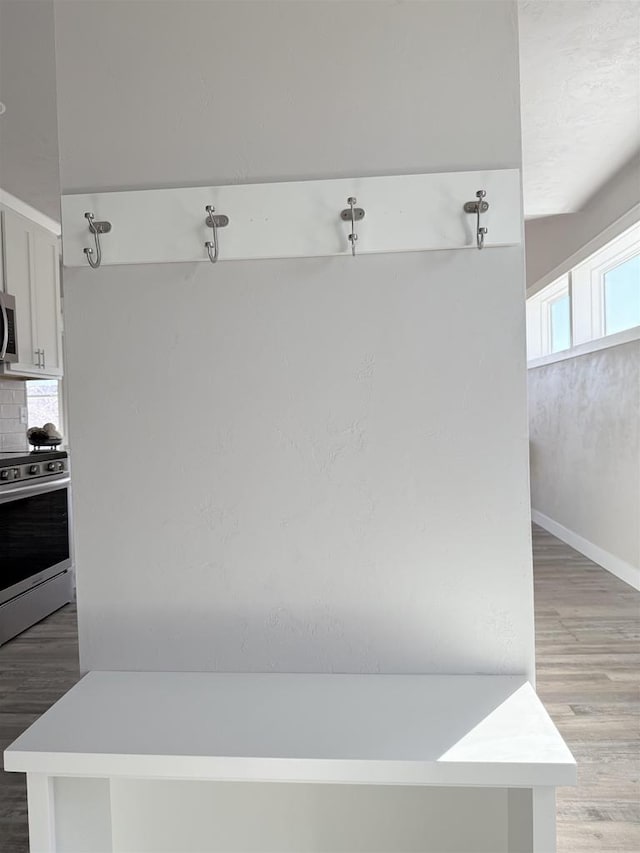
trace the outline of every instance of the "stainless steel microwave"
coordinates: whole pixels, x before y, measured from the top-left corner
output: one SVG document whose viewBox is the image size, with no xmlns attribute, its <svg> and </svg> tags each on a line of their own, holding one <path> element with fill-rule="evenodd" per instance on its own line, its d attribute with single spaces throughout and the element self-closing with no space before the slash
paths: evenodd
<svg viewBox="0 0 640 853">
<path fill-rule="evenodd" d="M 17 330 L 15 304 L 15 297 L 0 291 L 0 362 L 18 362 Z"/>
</svg>

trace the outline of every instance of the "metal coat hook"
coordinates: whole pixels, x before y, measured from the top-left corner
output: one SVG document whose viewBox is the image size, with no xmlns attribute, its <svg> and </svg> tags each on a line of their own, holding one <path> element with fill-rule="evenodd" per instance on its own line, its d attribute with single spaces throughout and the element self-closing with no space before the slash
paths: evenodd
<svg viewBox="0 0 640 853">
<path fill-rule="evenodd" d="M 227 215 L 216 214 L 214 206 L 207 204 L 205 208 L 207 215 L 205 222 L 207 226 L 212 228 L 212 232 L 213 240 L 204 242 L 211 263 L 217 263 L 219 252 L 219 247 L 217 229 L 221 227 L 226 227 L 229 223 L 229 219 Z"/>
<path fill-rule="evenodd" d="M 489 208 L 489 203 L 484 200 L 486 193 L 484 190 L 478 190 L 476 193 L 477 200 L 466 202 L 463 209 L 467 213 L 475 213 L 477 217 L 476 233 L 477 241 L 477 247 L 480 251 L 484 246 L 484 242 L 485 236 L 488 232 L 487 227 L 481 226 L 480 221 L 481 214 L 486 212 Z"/>
<path fill-rule="evenodd" d="M 356 233 L 355 225 L 356 221 L 361 221 L 365 215 L 364 209 L 355 207 L 357 200 L 355 197 L 350 197 L 346 200 L 350 207 L 342 210 L 340 216 L 343 221 L 350 221 L 351 223 L 352 232 L 348 236 L 348 238 L 351 243 L 352 255 L 356 256 L 356 243 L 358 236 Z"/>
<path fill-rule="evenodd" d="M 83 250 L 91 267 L 95 269 L 99 268 L 101 264 L 101 246 L 99 236 L 101 234 L 106 234 L 110 232 L 112 227 L 110 222 L 106 221 L 95 221 L 95 215 L 91 212 L 86 212 L 84 215 L 88 222 L 89 230 L 94 235 L 95 247 L 95 260 L 92 259 L 94 252 L 93 248 L 84 248 Z"/>
</svg>

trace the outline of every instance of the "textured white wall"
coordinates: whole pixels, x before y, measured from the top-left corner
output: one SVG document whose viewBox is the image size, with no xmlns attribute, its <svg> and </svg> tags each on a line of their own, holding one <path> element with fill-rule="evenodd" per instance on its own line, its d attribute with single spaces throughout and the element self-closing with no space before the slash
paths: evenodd
<svg viewBox="0 0 640 853">
<path fill-rule="evenodd" d="M 60 219 L 60 192 L 56 100 L 56 80 L 53 0 L 0 0 L 0 99 L 6 106 L 6 113 L 0 117 L 0 187 L 56 220 Z"/>
<path fill-rule="evenodd" d="M 640 582 L 640 341 L 629 343 L 529 370 L 529 386 L 532 506 L 539 512 L 631 567 Z"/>
<path fill-rule="evenodd" d="M 77 270 L 67 271 L 70 384 L 83 664 L 100 668 L 489 672 L 524 670 L 529 664 L 531 594 L 527 522 L 526 434 L 520 318 L 522 293 L 512 282 L 522 273 L 519 249 L 480 253 L 439 253 L 279 262 L 242 262 L 196 267 L 105 268 L 92 278 Z M 488 338 L 476 319 L 486 312 L 509 333 Z M 195 400 L 204 419 L 194 424 Z"/>
<path fill-rule="evenodd" d="M 201 2 L 197 0 L 95 0 L 56 0 L 61 176 L 64 191 L 188 185 L 400 173 L 518 167 L 521 163 L 519 115 L 517 20 L 515 3 L 472 0 L 408 3 L 343 0 L 339 2 Z M 485 47 L 481 63 L 476 58 L 481 33 Z M 489 43 L 500 49 L 491 54 Z"/>
<path fill-rule="evenodd" d="M 68 382 L 74 469 L 81 655 L 83 668 L 500 672 L 533 672 L 532 582 L 529 546 L 522 250 L 473 251 L 345 258 L 70 270 L 65 277 Z M 516 11 L 513 3 L 81 3 L 60 1 L 56 21 L 63 188 L 77 190 L 518 166 L 520 162 Z M 79 105 L 96 97 L 96 78 L 101 107 L 88 122 Z M 205 417 L 197 428 L 192 421 L 196 398 Z"/>
</svg>

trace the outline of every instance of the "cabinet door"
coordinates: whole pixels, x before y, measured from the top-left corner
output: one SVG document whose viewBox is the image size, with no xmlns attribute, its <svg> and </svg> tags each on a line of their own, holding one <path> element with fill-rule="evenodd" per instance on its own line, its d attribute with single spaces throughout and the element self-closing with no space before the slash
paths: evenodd
<svg viewBox="0 0 640 853">
<path fill-rule="evenodd" d="M 39 362 L 35 323 L 33 275 L 33 246 L 34 242 L 33 225 L 25 218 L 9 210 L 4 210 L 2 214 L 4 266 L 4 285 L 6 291 L 15 297 L 16 309 L 19 362 L 4 365 L 5 372 L 18 375 L 24 373 L 38 375 L 42 373 Z"/>
<path fill-rule="evenodd" d="M 52 378 L 62 376 L 63 371 L 62 358 L 62 332 L 60 294 L 60 273 L 57 237 L 46 230 L 35 227 L 33 231 L 32 241 L 33 251 L 35 323 L 37 346 L 42 352 L 42 376 Z"/>
</svg>

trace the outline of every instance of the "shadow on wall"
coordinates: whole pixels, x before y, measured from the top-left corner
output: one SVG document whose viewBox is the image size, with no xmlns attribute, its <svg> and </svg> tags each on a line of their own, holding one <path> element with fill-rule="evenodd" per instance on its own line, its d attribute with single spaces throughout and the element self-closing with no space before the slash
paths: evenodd
<svg viewBox="0 0 640 853">
<path fill-rule="evenodd" d="M 397 630 L 397 616 L 380 604 L 378 613 L 369 609 L 358 613 L 329 606 L 303 609 L 297 604 L 295 613 L 285 605 L 250 614 L 225 612 L 203 599 L 198 610 L 178 604 L 168 611 L 135 611 L 122 602 L 113 609 L 97 612 L 91 607 L 82 607 L 82 593 L 80 589 L 79 625 L 92 623 L 90 641 L 81 650 L 81 667 L 83 674 L 88 670 L 82 659 L 91 660 L 90 669 L 170 671 L 362 673 L 441 673 L 443 659 L 456 662 L 447 666 L 446 674 L 487 674 L 522 675 L 505 664 L 499 667 L 493 659 L 494 649 L 483 644 L 480 636 L 471 641 L 444 609 L 438 620 L 430 617 L 423 630 L 417 631 L 418 617 L 405 619 L 402 632 Z M 495 627 L 508 647 L 516 631 L 507 612 L 495 611 Z M 136 649 L 135 663 L 131 665 L 131 648 Z"/>
</svg>

